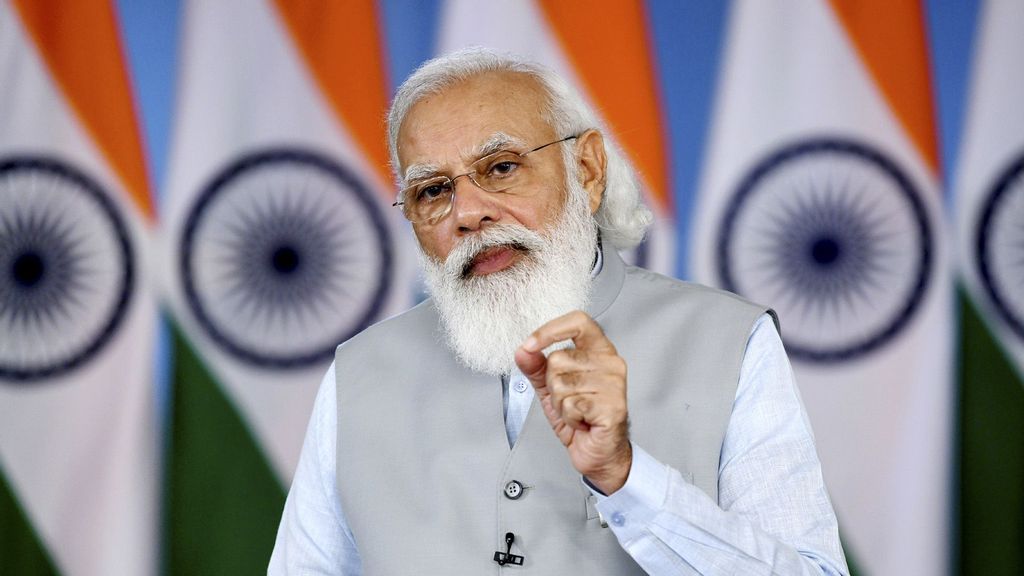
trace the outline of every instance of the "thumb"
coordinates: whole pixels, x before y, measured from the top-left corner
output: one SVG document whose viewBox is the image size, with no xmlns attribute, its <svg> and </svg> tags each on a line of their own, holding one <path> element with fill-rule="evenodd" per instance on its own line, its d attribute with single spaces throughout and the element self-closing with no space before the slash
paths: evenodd
<svg viewBox="0 0 1024 576">
<path fill-rule="evenodd" d="M 518 368 L 530 381 L 534 388 L 542 394 L 547 393 L 546 384 L 547 359 L 541 350 L 535 350 L 531 351 L 524 347 L 520 347 L 515 353 L 514 358 Z"/>
</svg>

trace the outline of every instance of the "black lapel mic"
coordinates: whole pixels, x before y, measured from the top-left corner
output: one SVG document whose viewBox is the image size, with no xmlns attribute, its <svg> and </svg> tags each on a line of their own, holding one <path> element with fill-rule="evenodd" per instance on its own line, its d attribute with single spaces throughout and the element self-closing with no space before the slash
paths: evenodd
<svg viewBox="0 0 1024 576">
<path fill-rule="evenodd" d="M 513 532 L 507 532 L 505 536 L 506 552 L 497 551 L 496 550 L 492 559 L 500 565 L 505 566 L 506 564 L 519 565 L 523 565 L 524 560 L 524 556 L 513 554 L 510 551 L 515 539 Z"/>
</svg>

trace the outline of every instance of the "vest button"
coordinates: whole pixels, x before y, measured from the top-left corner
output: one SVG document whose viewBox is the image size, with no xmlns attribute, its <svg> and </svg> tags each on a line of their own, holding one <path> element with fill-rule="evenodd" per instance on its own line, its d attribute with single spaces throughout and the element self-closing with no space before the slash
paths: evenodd
<svg viewBox="0 0 1024 576">
<path fill-rule="evenodd" d="M 523 495 L 524 487 L 520 482 L 515 480 L 511 480 L 504 486 L 504 494 L 508 499 L 515 500 L 519 499 Z"/>
</svg>

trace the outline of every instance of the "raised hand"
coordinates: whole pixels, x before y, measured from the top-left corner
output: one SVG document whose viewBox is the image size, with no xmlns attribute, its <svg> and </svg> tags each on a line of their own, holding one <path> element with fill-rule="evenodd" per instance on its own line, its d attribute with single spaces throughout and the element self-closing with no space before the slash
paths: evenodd
<svg viewBox="0 0 1024 576">
<path fill-rule="evenodd" d="M 573 466 L 603 493 L 610 494 L 625 485 L 633 459 L 628 434 L 628 416 L 626 390 L 626 364 L 597 323 L 583 311 L 575 311 L 550 321 L 535 331 L 515 353 L 515 360 L 519 368 L 531 382 L 550 425 L 568 451 Z M 542 351 L 550 345 L 570 339 L 576 348 L 555 351 L 546 357 Z"/>
</svg>

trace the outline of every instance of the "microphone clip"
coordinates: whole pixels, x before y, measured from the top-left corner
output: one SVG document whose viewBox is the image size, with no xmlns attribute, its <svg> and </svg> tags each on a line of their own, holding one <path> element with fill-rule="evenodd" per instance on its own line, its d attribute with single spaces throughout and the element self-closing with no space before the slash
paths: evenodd
<svg viewBox="0 0 1024 576">
<path fill-rule="evenodd" d="M 505 534 L 506 552 L 495 551 L 493 558 L 493 560 L 501 566 L 505 566 L 506 564 L 517 565 L 523 565 L 524 560 L 524 556 L 513 554 L 511 552 L 511 548 L 515 538 L 514 534 L 511 531 Z"/>
</svg>

